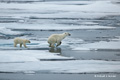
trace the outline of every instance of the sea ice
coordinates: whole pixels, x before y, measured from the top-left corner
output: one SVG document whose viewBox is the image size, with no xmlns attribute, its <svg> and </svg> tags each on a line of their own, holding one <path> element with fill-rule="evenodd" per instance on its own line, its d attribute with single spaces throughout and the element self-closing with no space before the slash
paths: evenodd
<svg viewBox="0 0 120 80">
<path fill-rule="evenodd" d="M 74 60 L 76 61 L 72 60 L 74 61 L 47 61 L 33 62 L 17 63 L 1 63 L 0 70 L 2 72 L 22 72 L 26 73 L 27 71 L 27 73 L 32 72 L 32 73 L 34 72 L 35 74 L 36 70 L 38 72 L 43 71 L 41 72 L 45 71 L 49 71 L 55 73 L 94 73 L 109 72 L 120 72 L 120 62 L 109 61 L 93 60 Z"/>
<path fill-rule="evenodd" d="M 10 29 L 8 29 L 4 27 L 0 27 L 0 33 L 7 35 L 19 35 L 23 33 L 18 31 L 13 31 Z"/>
<path fill-rule="evenodd" d="M 0 62 L 4 62 L 8 63 L 15 62 L 19 62 L 34 61 L 40 61 L 40 59 L 72 59 L 72 57 L 65 57 L 57 55 L 57 53 L 50 53 L 49 51 L 41 50 L 8 50 L 10 51 L 7 50 L 5 51 L 0 51 Z"/>
<path fill-rule="evenodd" d="M 120 46 L 120 41 L 112 41 L 108 42 L 104 41 L 100 41 L 100 42 L 91 43 L 78 45 L 72 46 L 74 45 L 71 46 L 72 50 L 120 50 L 119 44 Z"/>
</svg>

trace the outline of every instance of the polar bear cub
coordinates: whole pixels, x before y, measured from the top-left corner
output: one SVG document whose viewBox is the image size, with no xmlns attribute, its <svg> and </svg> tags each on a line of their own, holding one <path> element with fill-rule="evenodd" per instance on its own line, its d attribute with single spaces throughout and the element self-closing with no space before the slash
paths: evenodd
<svg viewBox="0 0 120 80">
<path fill-rule="evenodd" d="M 14 47 L 17 47 L 17 43 L 18 45 L 19 43 L 21 48 L 23 44 L 25 48 L 27 48 L 26 43 L 30 43 L 30 41 L 26 39 L 16 38 L 14 40 Z"/>
<path fill-rule="evenodd" d="M 66 36 L 70 36 L 71 34 L 67 32 L 60 34 L 52 34 L 48 39 L 49 47 L 55 47 L 54 44 L 57 43 L 56 47 L 57 46 L 61 45 L 62 42 L 61 42 Z"/>
</svg>

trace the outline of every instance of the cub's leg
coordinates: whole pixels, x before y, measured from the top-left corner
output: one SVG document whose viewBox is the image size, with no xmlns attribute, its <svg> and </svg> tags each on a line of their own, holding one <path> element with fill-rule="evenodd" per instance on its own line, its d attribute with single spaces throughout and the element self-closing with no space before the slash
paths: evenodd
<svg viewBox="0 0 120 80">
<path fill-rule="evenodd" d="M 22 47 L 22 43 L 21 42 L 20 47 Z"/>
<path fill-rule="evenodd" d="M 17 47 L 17 45 L 18 44 L 14 43 L 14 47 Z"/>
<path fill-rule="evenodd" d="M 27 48 L 26 43 L 23 43 L 24 47 Z"/>
<path fill-rule="evenodd" d="M 51 47 L 51 43 L 49 43 L 49 47 Z"/>
</svg>

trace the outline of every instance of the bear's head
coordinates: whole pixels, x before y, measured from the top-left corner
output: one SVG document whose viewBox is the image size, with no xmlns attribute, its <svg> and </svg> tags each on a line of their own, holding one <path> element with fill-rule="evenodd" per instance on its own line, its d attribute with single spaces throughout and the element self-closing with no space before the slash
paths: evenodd
<svg viewBox="0 0 120 80">
<path fill-rule="evenodd" d="M 67 36 L 71 36 L 71 34 L 67 32 L 64 32 L 66 33 L 62 33 Z"/>
<path fill-rule="evenodd" d="M 32 43 L 28 40 L 24 41 L 27 43 Z"/>
</svg>

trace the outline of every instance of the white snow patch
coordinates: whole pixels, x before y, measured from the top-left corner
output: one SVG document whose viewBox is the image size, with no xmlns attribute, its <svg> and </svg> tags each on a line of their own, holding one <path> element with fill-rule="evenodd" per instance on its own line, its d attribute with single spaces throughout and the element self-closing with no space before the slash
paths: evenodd
<svg viewBox="0 0 120 80">
<path fill-rule="evenodd" d="M 119 9 L 120 7 L 114 4 L 113 4 L 109 1 L 94 1 L 87 5 L 67 5 L 67 3 L 70 4 L 81 3 L 81 1 L 77 1 L 73 3 L 72 1 L 62 1 L 64 2 L 59 3 L 61 2 L 55 3 L 57 2 L 43 2 L 39 3 L 25 4 L 18 4 L 12 3 L 10 4 L 0 3 L 0 7 L 2 10 L 1 17 L 2 15 L 4 16 L 23 17 L 21 18 L 33 16 L 40 18 L 97 18 L 109 15 L 116 15 L 120 14 L 120 9 Z M 16 13 L 13 11 L 14 14 L 8 14 L 8 12 L 11 12 L 11 9 L 17 9 L 21 10 Z M 42 13 L 41 14 L 37 14 L 38 13 Z M 44 13 L 45 13 L 47 14 L 42 14 Z M 6 9 L 8 10 L 3 10 Z M 19 12 L 20 14 L 17 13 Z M 88 2 L 90 2 L 89 0 Z M 35 14 L 33 13 L 37 13 Z M 50 13 L 51 12 L 53 13 Z"/>
<path fill-rule="evenodd" d="M 65 57 L 57 55 L 57 53 L 51 53 L 47 51 L 43 50 L 18 50 L 14 51 L 10 50 L 11 51 L 0 51 L 0 62 L 19 62 L 34 61 L 39 61 L 41 59 L 72 59 L 69 57 L 70 58 L 66 57 Z"/>
<path fill-rule="evenodd" d="M 111 41 L 120 41 L 120 36 L 114 36 L 117 38 L 112 39 L 108 39 Z"/>
<path fill-rule="evenodd" d="M 1 71 L 6 72 L 23 72 L 27 73 L 25 72 L 29 73 L 30 70 L 30 74 L 32 72 L 38 71 L 42 71 L 40 70 L 45 71 L 43 70 L 57 73 L 85 73 L 83 72 L 89 73 L 93 73 L 97 72 L 95 73 L 104 72 L 120 72 L 120 63 L 119 61 L 113 62 L 115 61 L 108 61 L 92 60 L 76 60 L 74 61 L 47 61 L 33 62 L 17 63 L 10 63 L 8 64 L 4 63 L 0 65 L 0 71 L 3 72 Z"/>
<path fill-rule="evenodd" d="M 119 12 L 120 12 L 119 8 L 120 8 L 119 6 L 111 3 L 111 1 L 96 1 L 95 3 L 88 5 L 82 6 L 80 10 L 88 11 L 101 12 L 105 12 L 103 13 L 110 12 L 114 12 L 112 13 Z"/>
<path fill-rule="evenodd" d="M 77 45 L 78 46 L 74 45 L 71 46 L 72 50 L 98 50 L 100 49 L 107 50 L 105 49 L 110 50 L 120 50 L 120 46 L 118 45 L 120 45 L 120 41 L 114 42 L 116 41 L 105 42 L 107 41 L 102 41 L 98 42 L 92 43 Z"/>
<path fill-rule="evenodd" d="M 97 26 L 81 26 L 77 25 L 79 26 L 75 25 L 77 26 L 73 25 L 68 25 L 54 24 L 25 24 L 21 23 L 23 24 L 18 24 L 14 23 L 16 24 L 12 23 L 14 24 L 9 24 L 7 25 L 6 23 L 6 28 L 13 29 L 26 29 L 39 30 L 67 30 L 80 29 L 114 29 L 115 27 L 101 26 L 95 25 Z M 1 25 L 3 26 L 5 24 L 0 24 Z M 13 33 L 17 33 L 15 32 L 13 32 Z M 11 33 L 12 35 L 12 31 Z"/>
<path fill-rule="evenodd" d="M 61 1 L 57 2 L 59 1 L 56 1 L 52 2 L 44 2 L 48 4 L 53 4 L 66 5 L 85 5 L 93 3 L 93 1 Z"/>
<path fill-rule="evenodd" d="M 13 31 L 4 27 L 0 27 L 0 33 L 10 35 L 15 35 L 22 34 L 22 32 L 17 31 Z"/>
</svg>

